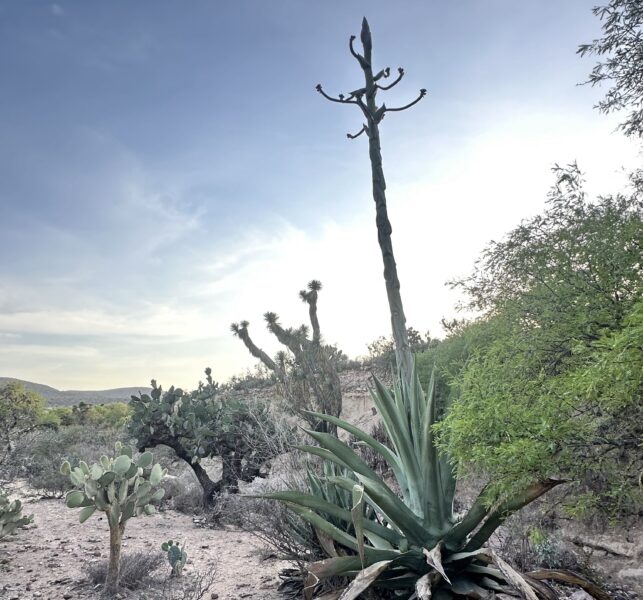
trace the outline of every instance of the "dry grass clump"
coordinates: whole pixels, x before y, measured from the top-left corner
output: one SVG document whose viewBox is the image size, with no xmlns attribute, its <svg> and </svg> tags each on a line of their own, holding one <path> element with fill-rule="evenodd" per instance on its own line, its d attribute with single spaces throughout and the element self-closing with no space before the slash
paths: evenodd
<svg viewBox="0 0 643 600">
<path fill-rule="evenodd" d="M 164 555 L 160 552 L 136 552 L 123 555 L 121 561 L 121 568 L 120 585 L 125 588 L 132 590 L 138 589 L 144 585 L 150 583 L 151 574 L 161 566 L 164 562 Z M 95 584 L 104 584 L 106 578 L 108 567 L 107 561 L 98 561 L 100 562 L 90 563 L 86 566 L 89 579 Z"/>
<path fill-rule="evenodd" d="M 163 581 L 163 586 L 158 595 L 158 600 L 200 600 L 205 597 L 215 581 L 217 574 L 216 567 L 203 572 L 198 571 L 187 577 L 168 577 Z"/>
</svg>

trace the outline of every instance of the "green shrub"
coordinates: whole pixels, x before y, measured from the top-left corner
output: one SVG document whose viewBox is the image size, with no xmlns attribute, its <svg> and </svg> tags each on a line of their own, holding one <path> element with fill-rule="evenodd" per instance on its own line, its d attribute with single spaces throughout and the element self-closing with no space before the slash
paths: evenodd
<svg viewBox="0 0 643 600">
<path fill-rule="evenodd" d="M 47 429 L 34 431 L 17 442 L 12 460 L 11 476 L 25 477 L 31 486 L 42 493 L 56 497 L 62 496 L 69 489 L 69 479 L 59 472 L 61 462 L 68 461 L 72 467 L 77 467 L 82 459 L 88 462 L 97 462 L 102 455 L 110 453 L 117 441 L 122 441 L 123 433 L 112 429 L 99 429 L 89 426 L 74 425 L 69 427 L 61 426 L 58 430 Z"/>
<path fill-rule="evenodd" d="M 451 368 L 451 392 L 455 400 L 445 420 L 437 428 L 439 446 L 454 458 L 461 473 L 472 471 L 489 473 L 498 494 L 522 487 L 528 481 L 551 474 L 581 482 L 580 491 L 595 495 L 594 507 L 606 512 L 610 518 L 624 518 L 637 513 L 642 499 L 638 476 L 643 468 L 639 446 L 643 420 L 643 355 L 640 341 L 643 334 L 643 271 L 641 265 L 641 233 L 643 229 L 643 189 L 638 181 L 628 195 L 604 196 L 591 203 L 585 196 L 579 167 L 555 168 L 556 180 L 544 213 L 524 222 L 501 241 L 490 243 L 471 276 L 457 283 L 469 296 L 470 307 L 484 313 L 476 322 L 460 327 L 449 343 L 470 347 Z M 585 495 L 582 505 L 590 506 Z"/>
</svg>

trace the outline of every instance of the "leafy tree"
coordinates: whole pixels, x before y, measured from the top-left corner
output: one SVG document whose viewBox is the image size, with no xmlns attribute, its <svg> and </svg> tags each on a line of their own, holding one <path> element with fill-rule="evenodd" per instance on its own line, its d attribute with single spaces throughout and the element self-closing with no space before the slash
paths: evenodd
<svg viewBox="0 0 643 600">
<path fill-rule="evenodd" d="M 573 165 L 565 169 L 555 168 L 557 179 L 544 214 L 521 224 L 502 241 L 490 243 L 471 276 L 454 283 L 468 294 L 471 306 L 484 314 L 474 325 L 466 326 L 454 337 L 471 336 L 470 327 L 477 327 L 477 341 L 451 386 L 457 398 L 445 420 L 438 427 L 439 443 L 457 462 L 461 469 L 482 468 L 494 478 L 497 493 L 555 473 L 584 481 L 595 492 L 594 500 L 609 500 L 604 504 L 616 507 L 611 497 L 620 489 L 623 509 L 635 499 L 640 464 L 636 450 L 643 420 L 640 371 L 643 361 L 640 333 L 640 302 L 643 279 L 641 256 L 643 236 L 641 186 L 635 181 L 631 194 L 603 197 L 590 204 L 585 197 L 579 170 Z"/>
<path fill-rule="evenodd" d="M 0 388 L 0 444 L 4 452 L 8 453 L 12 451 L 15 440 L 38 427 L 47 420 L 45 411 L 46 401 L 43 397 L 36 393 L 26 389 L 20 382 L 9 382 Z"/>
<path fill-rule="evenodd" d="M 172 387 L 166 393 L 153 379 L 151 395 L 143 394 L 131 398 L 132 417 L 127 430 L 136 439 L 139 451 L 160 444 L 164 444 L 174 449 L 177 455 L 190 464 L 203 488 L 205 501 L 210 504 L 218 492 L 225 491 L 238 492 L 238 481 L 249 481 L 260 474 L 260 466 L 277 452 L 277 444 L 273 443 L 275 435 L 275 425 L 267 407 L 260 403 L 251 403 L 235 398 L 225 398 L 220 394 L 218 382 L 213 381 L 209 367 L 206 372 L 206 384 L 200 383 L 197 389 L 191 392 Z M 222 480 L 214 483 L 200 463 L 200 459 L 215 457 L 222 458 L 223 467 Z"/>
<path fill-rule="evenodd" d="M 643 3 L 639 0 L 611 0 L 607 5 L 594 7 L 593 11 L 602 21 L 603 37 L 595 40 L 591 43 L 581 45 L 578 50 L 579 55 L 593 55 L 605 59 L 595 65 L 589 77 L 588 83 L 592 85 L 607 83 L 612 85 L 598 106 L 601 111 L 606 113 L 615 111 L 626 110 L 630 111 L 620 128 L 629 136 L 643 136 Z"/>
<path fill-rule="evenodd" d="M 92 425 L 102 428 L 107 428 L 120 429 L 128 422 L 131 416 L 131 408 L 126 402 L 113 402 L 112 403 L 95 405 L 91 406 L 88 412 L 87 421 Z"/>
<path fill-rule="evenodd" d="M 395 342 L 392 336 L 387 337 L 381 336 L 368 345 L 369 357 L 371 362 L 374 362 L 380 365 L 394 367 L 395 365 Z M 424 336 L 418 331 L 412 327 L 407 327 L 407 335 L 410 351 L 414 354 L 425 352 L 429 349 L 435 347 L 439 341 L 437 338 L 432 338 L 428 330 Z"/>
</svg>

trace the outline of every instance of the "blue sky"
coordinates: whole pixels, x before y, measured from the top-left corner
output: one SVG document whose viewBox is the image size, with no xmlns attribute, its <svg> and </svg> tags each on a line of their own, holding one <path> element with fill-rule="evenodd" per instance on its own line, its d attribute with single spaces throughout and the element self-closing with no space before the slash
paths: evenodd
<svg viewBox="0 0 643 600">
<path fill-rule="evenodd" d="M 366 140 L 347 141 L 345 133 L 359 129 L 362 120 L 354 109 L 327 103 L 313 90 L 320 81 L 331 94 L 360 87 L 360 70 L 347 51 L 348 36 L 358 34 L 362 15 L 369 17 L 378 66 L 405 67 L 406 78 L 386 99 L 388 105 L 408 101 L 424 86 L 430 95 L 411 111 L 391 115 L 382 123 L 382 141 L 394 242 L 409 325 L 438 334 L 440 317 L 453 315 L 457 296 L 443 285 L 448 278 L 467 273 L 484 245 L 543 208 L 552 164 L 578 160 L 593 193 L 613 192 L 624 184 L 621 167 L 636 164 L 638 149 L 613 130 L 617 121 L 592 109 L 601 92 L 581 85 L 593 63 L 574 54 L 578 45 L 599 36 L 600 28 L 588 1 L 497 0 L 421 1 L 174 1 L 0 0 L 0 373 L 64 388 L 98 388 L 145 384 L 152 378 L 193 388 L 207 365 L 222 380 L 255 364 L 229 330 L 231 321 L 250 320 L 252 337 L 270 353 L 280 349 L 265 330 L 261 316 L 267 310 L 278 312 L 284 325 L 299 325 L 307 314 L 296 294 L 311 277 L 323 280 L 319 315 L 325 337 L 352 355 L 365 354 L 367 343 L 388 331 L 388 316 L 375 231 Z"/>
</svg>

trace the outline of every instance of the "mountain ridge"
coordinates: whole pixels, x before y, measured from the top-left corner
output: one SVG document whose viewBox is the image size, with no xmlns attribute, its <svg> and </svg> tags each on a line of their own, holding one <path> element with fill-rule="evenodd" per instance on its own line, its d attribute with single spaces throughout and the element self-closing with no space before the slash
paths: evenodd
<svg viewBox="0 0 643 600">
<path fill-rule="evenodd" d="M 17 382 L 23 385 L 27 389 L 41 395 L 46 399 L 49 406 L 69 406 L 84 402 L 87 404 L 99 404 L 117 402 L 128 402 L 131 396 L 140 393 L 149 393 L 151 389 L 149 386 L 140 386 L 124 387 L 101 390 L 59 390 L 51 386 L 10 377 L 0 377 L 0 387 L 11 382 Z"/>
</svg>

